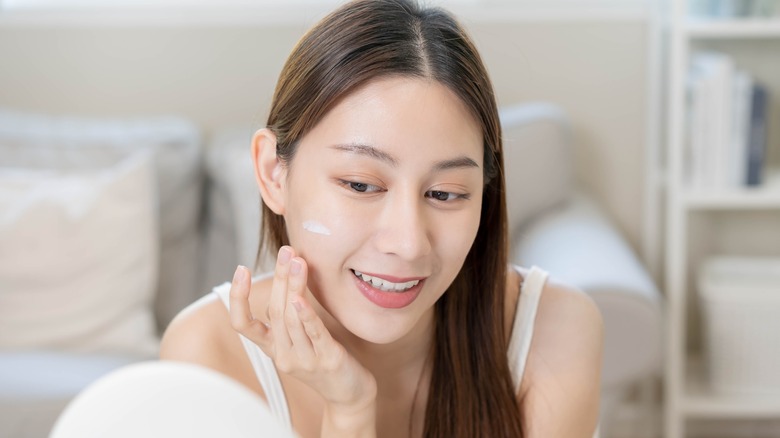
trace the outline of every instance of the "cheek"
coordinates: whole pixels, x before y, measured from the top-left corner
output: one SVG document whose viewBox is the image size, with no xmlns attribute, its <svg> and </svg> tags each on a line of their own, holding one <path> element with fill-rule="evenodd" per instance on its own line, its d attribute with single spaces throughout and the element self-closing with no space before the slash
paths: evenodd
<svg viewBox="0 0 780 438">
<path fill-rule="evenodd" d="M 300 204 L 287 211 L 292 212 L 287 219 L 288 234 L 291 245 L 302 258 L 307 261 L 309 275 L 308 286 L 315 298 L 330 313 L 334 304 L 324 292 L 328 285 L 335 286 L 345 279 L 344 263 L 365 241 L 370 234 L 371 221 L 361 217 L 361 211 L 344 204 L 344 200 L 332 195 L 323 197 L 321 192 L 316 198 Z"/>
<path fill-rule="evenodd" d="M 320 273 L 329 272 L 337 272 L 332 269 L 344 258 L 342 256 L 355 247 L 363 236 L 370 221 L 362 220 L 337 197 L 331 194 L 321 192 L 316 196 L 292 196 L 297 202 L 288 209 L 289 214 L 285 217 L 291 246 L 295 249 L 297 253 L 307 261 L 312 279 L 320 278 Z"/>
<path fill-rule="evenodd" d="M 445 243 L 445 249 L 443 252 L 461 260 L 464 260 L 474 241 L 479 227 L 479 216 L 475 217 L 470 217 L 453 227 L 449 227 L 442 231 L 447 233 L 447 236 L 442 236 Z"/>
<path fill-rule="evenodd" d="M 455 220 L 451 217 L 442 219 L 438 222 L 442 225 L 437 230 L 437 241 L 440 242 L 439 249 L 440 254 L 449 261 L 449 266 L 455 267 L 459 270 L 474 242 L 480 223 L 480 204 L 478 199 L 475 207 Z"/>
</svg>

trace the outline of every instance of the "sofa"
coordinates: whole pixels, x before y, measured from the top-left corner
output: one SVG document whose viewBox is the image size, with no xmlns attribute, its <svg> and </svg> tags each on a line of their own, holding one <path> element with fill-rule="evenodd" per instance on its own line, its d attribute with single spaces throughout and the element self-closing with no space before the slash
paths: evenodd
<svg viewBox="0 0 780 438">
<path fill-rule="evenodd" d="M 155 358 L 160 334 L 178 311 L 230 278 L 237 263 L 254 267 L 259 234 L 260 202 L 248 153 L 252 129 L 245 127 L 222 129 L 205 138 L 193 123 L 178 117 L 116 119 L 47 115 L 0 108 L 0 437 L 45 437 L 68 402 L 92 381 L 125 365 Z M 602 426 L 608 429 L 610 413 L 635 383 L 660 372 L 661 296 L 635 253 L 591 196 L 577 188 L 573 175 L 573 149 L 576 145 L 563 110 L 549 103 L 529 103 L 501 109 L 504 132 L 512 262 L 526 266 L 539 265 L 559 280 L 572 284 L 589 294 L 600 308 L 605 322 L 605 346 L 602 389 Z M 274 260 L 266 258 L 257 265 L 257 272 L 267 270 Z"/>
<path fill-rule="evenodd" d="M 663 298 L 646 268 L 608 215 L 591 194 L 578 187 L 574 179 L 573 160 L 576 144 L 567 115 L 562 109 L 551 103 L 539 102 L 506 107 L 501 110 L 504 143 L 512 261 L 524 266 L 538 265 L 548 271 L 556 280 L 573 285 L 588 294 L 599 308 L 604 322 L 604 347 L 601 388 L 601 437 L 609 437 L 610 425 L 617 406 L 631 394 L 639 383 L 653 383 L 662 373 Z M 646 405 L 639 408 L 653 408 Z"/>
</svg>

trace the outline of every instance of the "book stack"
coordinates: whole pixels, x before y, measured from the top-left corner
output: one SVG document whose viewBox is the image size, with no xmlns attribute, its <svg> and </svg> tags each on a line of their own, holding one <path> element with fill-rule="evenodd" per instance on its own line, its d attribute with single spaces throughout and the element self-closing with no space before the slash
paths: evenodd
<svg viewBox="0 0 780 438">
<path fill-rule="evenodd" d="M 767 144 L 767 115 L 769 98 L 767 88 L 745 71 L 737 68 L 729 55 L 713 51 L 701 51 L 693 54 L 687 84 L 687 99 L 688 123 L 686 159 L 690 187 L 697 189 L 720 189 L 758 186 L 763 183 Z"/>
</svg>

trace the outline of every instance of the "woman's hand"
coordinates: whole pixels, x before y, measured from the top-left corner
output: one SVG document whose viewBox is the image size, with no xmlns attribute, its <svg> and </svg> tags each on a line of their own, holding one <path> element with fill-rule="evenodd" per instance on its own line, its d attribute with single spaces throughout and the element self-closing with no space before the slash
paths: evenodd
<svg viewBox="0 0 780 438">
<path fill-rule="evenodd" d="M 323 424 L 323 436 L 327 434 L 326 429 L 343 434 L 349 431 L 373 431 L 375 420 L 376 382 L 373 376 L 333 338 L 306 298 L 307 288 L 307 265 L 302 258 L 296 257 L 292 248 L 285 246 L 280 249 L 276 264 L 268 310 L 269 325 L 252 316 L 249 303 L 251 281 L 248 269 L 242 266 L 237 268 L 230 291 L 230 317 L 233 328 L 259 346 L 274 362 L 278 370 L 299 379 L 318 392 L 327 402 Z"/>
</svg>

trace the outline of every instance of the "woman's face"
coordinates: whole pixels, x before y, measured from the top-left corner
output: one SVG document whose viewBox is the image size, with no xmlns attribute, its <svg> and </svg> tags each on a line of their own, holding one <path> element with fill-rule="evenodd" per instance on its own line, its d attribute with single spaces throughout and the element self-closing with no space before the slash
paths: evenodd
<svg viewBox="0 0 780 438">
<path fill-rule="evenodd" d="M 475 238 L 480 218 L 483 182 L 483 150 L 481 130 L 461 100 L 447 88 L 436 81 L 393 77 L 373 81 L 340 101 L 301 141 L 297 152 L 285 172 L 283 191 L 285 208 L 284 215 L 291 246 L 307 261 L 309 268 L 309 287 L 320 304 L 348 330 L 358 337 L 374 343 L 388 343 L 399 339 L 432 314 L 433 306 L 456 277 Z"/>
</svg>

